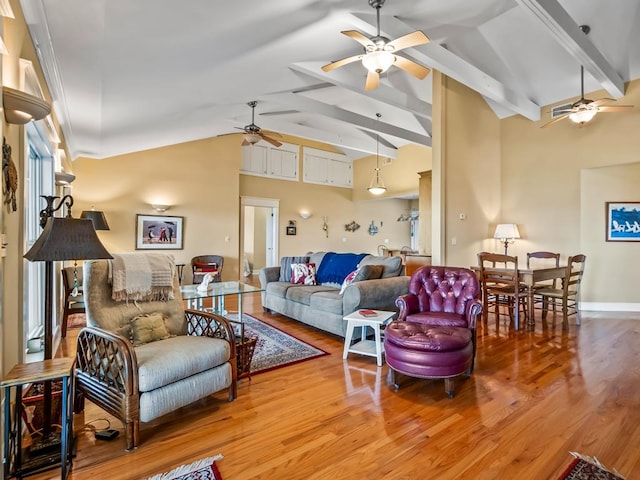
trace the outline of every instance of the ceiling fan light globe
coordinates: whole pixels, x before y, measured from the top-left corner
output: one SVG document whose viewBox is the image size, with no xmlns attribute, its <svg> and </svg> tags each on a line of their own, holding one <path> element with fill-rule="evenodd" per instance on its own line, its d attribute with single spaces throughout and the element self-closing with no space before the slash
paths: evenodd
<svg viewBox="0 0 640 480">
<path fill-rule="evenodd" d="M 258 143 L 261 139 L 260 135 L 256 133 L 246 133 L 244 136 L 244 140 L 248 143 L 254 145 L 252 144 Z"/>
<path fill-rule="evenodd" d="M 395 62 L 395 56 L 390 52 L 377 50 L 366 54 L 362 59 L 362 64 L 368 71 L 380 74 L 388 70 Z"/>
<path fill-rule="evenodd" d="M 577 124 L 582 124 L 587 123 L 592 120 L 597 113 L 597 109 L 593 108 L 584 108 L 586 109 L 581 109 L 569 115 L 569 119 L 573 122 Z"/>
</svg>

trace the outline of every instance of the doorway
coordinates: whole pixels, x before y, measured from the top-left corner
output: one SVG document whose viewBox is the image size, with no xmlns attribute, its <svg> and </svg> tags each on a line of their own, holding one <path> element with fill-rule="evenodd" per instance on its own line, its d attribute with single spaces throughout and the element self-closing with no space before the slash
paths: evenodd
<svg viewBox="0 0 640 480">
<path fill-rule="evenodd" d="M 279 200 L 254 197 L 241 197 L 241 230 L 240 235 L 241 243 L 240 247 L 242 264 L 241 276 L 245 278 L 258 273 L 261 268 L 278 265 L 278 234 Z"/>
</svg>

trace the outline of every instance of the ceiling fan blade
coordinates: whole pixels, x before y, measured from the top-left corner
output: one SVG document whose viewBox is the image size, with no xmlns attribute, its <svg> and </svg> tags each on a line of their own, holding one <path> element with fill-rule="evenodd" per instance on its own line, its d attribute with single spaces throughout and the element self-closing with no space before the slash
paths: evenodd
<svg viewBox="0 0 640 480">
<path fill-rule="evenodd" d="M 379 84 L 379 73 L 375 72 L 368 71 L 368 72 L 365 85 L 365 90 L 368 91 L 373 90 L 377 88 Z"/>
<path fill-rule="evenodd" d="M 415 77 L 421 80 L 425 78 L 430 72 L 430 69 L 404 57 L 395 54 L 396 61 L 395 59 L 394 65 L 409 73 Z"/>
<path fill-rule="evenodd" d="M 265 135 L 261 133 L 259 133 L 262 139 L 274 146 L 276 147 L 280 147 L 282 144 L 282 143 Z"/>
<path fill-rule="evenodd" d="M 574 112 L 570 112 L 556 118 L 549 122 L 541 126 L 541 128 L 544 128 L 562 120 L 569 117 L 570 114 Z"/>
<path fill-rule="evenodd" d="M 370 38 L 367 37 L 358 31 L 354 30 L 348 30 L 346 31 L 342 31 L 341 33 L 358 42 L 365 47 L 370 46 L 368 45 L 373 45 L 373 43 Z"/>
<path fill-rule="evenodd" d="M 595 106 L 600 106 L 606 103 L 614 102 L 616 101 L 615 99 L 607 98 L 603 98 L 592 102 L 590 103 Z"/>
<path fill-rule="evenodd" d="M 392 46 L 395 52 L 407 48 L 425 44 L 431 41 L 423 32 L 418 30 L 395 39 L 387 44 L 387 46 Z"/>
<path fill-rule="evenodd" d="M 633 108 L 633 105 L 614 105 L 616 106 L 610 105 L 604 105 L 598 107 L 598 111 L 601 112 L 627 112 L 629 108 Z"/>
<path fill-rule="evenodd" d="M 333 62 L 322 67 L 322 70 L 326 72 L 330 71 L 334 69 L 345 65 L 362 59 L 363 54 L 355 55 L 356 56 L 349 57 Z"/>
</svg>

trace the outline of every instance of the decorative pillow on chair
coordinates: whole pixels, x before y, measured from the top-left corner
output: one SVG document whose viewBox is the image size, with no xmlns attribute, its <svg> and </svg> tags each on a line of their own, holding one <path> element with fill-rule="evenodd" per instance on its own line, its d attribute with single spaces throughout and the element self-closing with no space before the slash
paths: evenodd
<svg viewBox="0 0 640 480">
<path fill-rule="evenodd" d="M 348 275 L 343 282 L 341 287 L 340 294 L 342 295 L 348 286 L 352 283 L 360 281 L 367 280 L 377 279 L 381 278 L 383 270 L 383 266 L 379 265 L 364 265 L 359 267 Z"/>
<path fill-rule="evenodd" d="M 312 285 L 316 285 L 316 269 L 314 263 L 295 263 L 291 265 L 291 283 L 296 284 Z"/>
<path fill-rule="evenodd" d="M 144 345 L 143 344 L 165 339 L 171 337 L 165 325 L 163 315 L 160 313 L 150 313 L 148 314 L 142 314 L 133 318 L 131 322 L 131 335 L 134 346 Z"/>
<path fill-rule="evenodd" d="M 194 265 L 198 271 L 203 272 L 217 272 L 218 270 L 218 264 L 216 263 L 211 263 L 195 261 Z"/>
</svg>

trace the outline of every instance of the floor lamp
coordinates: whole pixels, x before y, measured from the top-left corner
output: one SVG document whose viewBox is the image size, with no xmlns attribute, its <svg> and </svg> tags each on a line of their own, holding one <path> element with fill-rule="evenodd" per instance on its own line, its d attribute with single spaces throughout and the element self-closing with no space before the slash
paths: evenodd
<svg viewBox="0 0 640 480">
<path fill-rule="evenodd" d="M 48 204 L 40 213 L 40 225 L 43 229 L 42 233 L 24 257 L 30 262 L 45 262 L 44 332 L 44 360 L 53 358 L 53 334 L 54 276 L 53 261 L 100 259 L 108 259 L 112 257 L 103 246 L 97 236 L 93 223 L 90 219 L 76 219 L 71 217 L 71 208 L 73 204 L 73 199 L 69 194 L 61 198 L 57 196 L 42 196 Z M 39 445 L 40 449 L 46 449 L 60 443 L 59 436 L 52 431 L 52 389 L 51 382 L 47 380 L 44 384 L 43 407 L 43 430 Z M 67 206 L 67 217 L 55 217 L 54 213 L 65 205 Z"/>
</svg>

